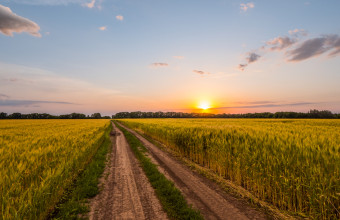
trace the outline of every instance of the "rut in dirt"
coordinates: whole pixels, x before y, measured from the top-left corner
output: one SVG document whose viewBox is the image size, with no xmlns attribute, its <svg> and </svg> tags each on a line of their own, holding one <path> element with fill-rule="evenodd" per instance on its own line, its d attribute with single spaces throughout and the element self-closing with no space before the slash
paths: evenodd
<svg viewBox="0 0 340 220">
<path fill-rule="evenodd" d="M 91 210 L 89 214 L 89 219 L 101 219 L 105 220 L 114 219 L 167 219 L 167 216 L 162 207 L 152 187 L 134 155 L 121 131 L 113 124 L 113 130 L 111 138 L 112 144 L 112 151 L 110 155 L 110 159 L 105 169 L 103 177 L 101 180 L 102 186 L 102 190 L 91 202 Z"/>
<path fill-rule="evenodd" d="M 182 192 L 189 204 L 190 204 L 201 212 L 205 219 L 221 219 L 232 220 L 239 219 L 243 220 L 250 219 L 269 219 L 270 217 L 251 207 L 248 204 L 233 197 L 224 192 L 218 185 L 196 173 L 191 170 L 182 163 L 167 153 L 161 150 L 135 131 L 121 124 L 119 124 L 138 138 L 149 151 L 149 156 L 152 160 L 155 163 L 159 166 L 159 170 L 169 179 L 173 181 L 178 189 Z"/>
</svg>

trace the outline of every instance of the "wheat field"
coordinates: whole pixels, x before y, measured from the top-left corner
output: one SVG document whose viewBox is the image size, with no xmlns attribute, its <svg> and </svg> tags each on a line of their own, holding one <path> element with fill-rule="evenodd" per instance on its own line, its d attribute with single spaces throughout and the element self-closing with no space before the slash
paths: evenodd
<svg viewBox="0 0 340 220">
<path fill-rule="evenodd" d="M 318 219 L 339 219 L 340 193 L 340 120 L 268 119 L 121 119 L 119 121 L 164 144 L 189 159 L 212 170 L 217 174 L 245 188 L 258 198 L 272 204 L 282 210 L 294 215 Z"/>
<path fill-rule="evenodd" d="M 103 141 L 104 133 L 109 126 L 109 120 L 93 119 L 88 120 L 0 120 L 0 207 L 1 219 L 44 219 L 59 201 L 66 190 L 89 161 Z"/>
</svg>

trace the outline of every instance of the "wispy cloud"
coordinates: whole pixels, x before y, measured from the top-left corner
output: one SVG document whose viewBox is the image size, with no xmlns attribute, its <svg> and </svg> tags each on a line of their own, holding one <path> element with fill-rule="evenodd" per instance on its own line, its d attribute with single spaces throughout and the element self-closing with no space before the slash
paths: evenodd
<svg viewBox="0 0 340 220">
<path fill-rule="evenodd" d="M 252 8 L 256 7 L 255 6 L 253 2 L 248 2 L 250 3 L 241 3 L 240 5 L 240 9 L 245 12 L 249 9 Z"/>
<path fill-rule="evenodd" d="M 173 56 L 173 58 L 178 59 L 184 59 L 184 56 Z"/>
<path fill-rule="evenodd" d="M 75 104 L 75 103 L 59 101 L 51 101 L 33 100 L 20 100 L 10 99 L 10 96 L 4 94 L 0 94 L 0 106 L 29 106 L 39 104 L 66 104 L 68 105 Z"/>
<path fill-rule="evenodd" d="M 0 94 L 6 95 L 11 97 L 3 97 L 3 99 L 31 101 L 42 101 L 59 102 L 61 104 L 43 103 L 23 106 L 0 106 L 0 110 L 8 113 L 19 112 L 25 113 L 38 112 L 42 113 L 47 112 L 53 114 L 64 114 L 72 112 L 81 112 L 87 114 L 95 112 L 100 112 L 109 115 L 114 112 L 127 111 L 135 111 L 136 106 L 141 106 L 139 110 L 148 111 L 155 102 L 149 99 L 134 96 L 129 94 L 130 89 L 130 85 L 123 85 L 118 82 L 106 86 L 97 84 L 84 77 L 68 77 L 60 73 L 38 68 L 21 65 L 5 63 L 0 61 Z M 63 102 L 72 104 L 62 104 Z"/>
<path fill-rule="evenodd" d="M 244 69 L 249 65 L 247 64 L 239 64 L 238 69 L 242 71 L 244 71 Z"/>
<path fill-rule="evenodd" d="M 0 94 L 0 100 L 9 99 L 9 96 L 4 94 Z"/>
<path fill-rule="evenodd" d="M 340 54 L 340 36 L 336 34 L 329 35 L 325 35 L 318 37 L 307 39 L 303 39 L 308 35 L 307 32 L 302 29 L 296 29 L 288 32 L 292 35 L 291 37 L 285 36 L 280 36 L 266 42 L 265 45 L 257 50 L 263 53 L 276 51 L 280 52 L 284 52 L 285 57 L 288 62 L 298 62 L 328 53 L 329 58 L 336 56 Z M 246 59 L 247 63 L 239 64 L 238 69 L 243 71 L 249 64 L 257 61 L 261 56 L 253 52 L 248 52 Z"/>
<path fill-rule="evenodd" d="M 303 29 L 297 29 L 297 28 L 293 30 L 289 30 L 288 33 L 291 35 L 299 36 L 297 35 L 307 36 L 308 34 L 308 32 Z"/>
<path fill-rule="evenodd" d="M 11 64 L 1 63 L 0 61 L 0 93 L 11 97 L 3 97 L 3 99 L 18 100 L 28 100 L 39 101 L 43 100 L 63 103 L 63 102 L 83 104 L 95 103 L 97 104 L 104 103 L 108 99 L 119 96 L 121 92 L 116 90 L 103 88 L 102 86 L 96 86 L 95 84 L 78 79 L 65 77 L 43 69 L 29 67 Z"/>
<path fill-rule="evenodd" d="M 194 73 L 202 75 L 208 75 L 211 73 L 203 71 L 199 70 L 193 70 Z"/>
<path fill-rule="evenodd" d="M 83 3 L 82 6 L 86 7 L 91 9 L 97 7 L 95 8 L 101 9 L 101 2 L 96 0 L 92 0 L 89 2 Z"/>
<path fill-rule="evenodd" d="M 1 100 L 0 98 L 0 106 L 29 106 L 39 104 L 64 104 L 71 105 L 75 103 L 66 102 L 50 101 L 28 100 L 13 100 L 7 99 Z"/>
<path fill-rule="evenodd" d="M 269 48 L 270 50 L 275 51 L 275 50 L 279 51 L 291 46 L 297 42 L 297 39 L 290 38 L 290 37 L 285 36 L 283 37 L 279 37 L 275 38 L 272 40 L 267 41 L 266 44 Z"/>
<path fill-rule="evenodd" d="M 239 63 L 238 69 L 242 71 L 250 64 L 255 62 L 259 60 L 261 56 L 258 54 L 254 52 L 250 52 L 247 54 L 246 61 L 248 63 L 240 64 Z"/>
<path fill-rule="evenodd" d="M 124 20 L 124 17 L 121 15 L 117 15 L 116 18 L 117 20 L 122 21 Z"/>
<path fill-rule="evenodd" d="M 247 105 L 251 105 L 266 104 L 272 104 L 277 102 L 271 101 L 238 101 L 240 102 L 235 102 L 235 104 Z"/>
<path fill-rule="evenodd" d="M 152 63 L 151 66 L 154 67 L 166 67 L 170 65 L 167 63 Z"/>
<path fill-rule="evenodd" d="M 103 31 L 107 30 L 107 26 L 101 26 L 103 27 L 99 27 L 99 30 Z"/>
<path fill-rule="evenodd" d="M 293 62 L 305 60 L 325 53 L 330 51 L 329 56 L 335 56 L 340 54 L 340 37 L 337 35 L 327 35 L 322 37 L 310 39 L 305 41 L 302 43 L 296 48 L 287 52 L 287 54 L 289 57 L 288 61 L 293 61 Z"/>
<path fill-rule="evenodd" d="M 84 7 L 93 8 L 95 4 L 96 0 L 91 0 L 91 2 L 85 3 L 83 5 Z"/>
<path fill-rule="evenodd" d="M 41 34 L 39 33 L 40 27 L 34 22 L 26 18 L 19 16 L 12 12 L 10 8 L 0 5 L 0 32 L 8 36 L 13 36 L 13 32 L 19 33 L 26 32 L 36 37 L 41 37 Z"/>
<path fill-rule="evenodd" d="M 0 78 L 0 84 L 1 82 L 10 83 L 24 83 L 29 84 L 33 83 L 33 81 L 28 79 L 21 79 L 13 77 L 8 77 L 10 78 Z M 1 71 L 0 73 L 1 75 Z"/>
<path fill-rule="evenodd" d="M 251 53 L 249 53 L 247 58 L 245 59 L 249 62 L 247 63 L 252 63 L 257 61 L 261 56 L 253 52 Z"/>
</svg>

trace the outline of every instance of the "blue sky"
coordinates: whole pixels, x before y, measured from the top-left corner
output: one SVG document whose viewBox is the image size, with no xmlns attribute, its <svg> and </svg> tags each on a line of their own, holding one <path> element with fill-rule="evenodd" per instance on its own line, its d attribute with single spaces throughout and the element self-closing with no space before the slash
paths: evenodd
<svg viewBox="0 0 340 220">
<path fill-rule="evenodd" d="M 208 102 L 215 112 L 238 113 L 242 112 L 283 111 L 307 111 L 314 108 L 340 112 L 340 51 L 340 36 L 339 15 L 340 4 L 339 0 L 319 1 L 276 0 L 260 1 L 195 0 L 189 1 L 137 0 L 0 0 L 0 111 L 9 112 L 46 112 L 56 114 L 75 112 L 112 114 L 121 111 L 192 111 L 202 102 Z"/>
</svg>

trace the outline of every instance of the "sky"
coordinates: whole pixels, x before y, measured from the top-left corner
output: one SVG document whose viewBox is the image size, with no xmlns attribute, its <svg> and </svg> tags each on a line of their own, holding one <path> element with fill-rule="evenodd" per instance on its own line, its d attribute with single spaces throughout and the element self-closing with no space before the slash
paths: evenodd
<svg viewBox="0 0 340 220">
<path fill-rule="evenodd" d="M 258 0 L 250 1 L 228 0 L 47 0 L 0 0 L 0 112 L 42 113 L 61 114 L 76 112 L 88 114 L 96 112 L 108 115 L 124 111 L 157 111 L 200 112 L 202 107 L 210 109 L 205 112 L 218 113 L 236 113 L 288 111 L 307 112 L 311 109 L 328 110 L 340 113 L 340 0 Z"/>
</svg>

